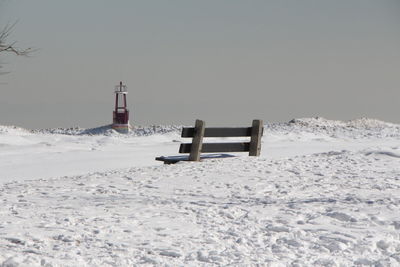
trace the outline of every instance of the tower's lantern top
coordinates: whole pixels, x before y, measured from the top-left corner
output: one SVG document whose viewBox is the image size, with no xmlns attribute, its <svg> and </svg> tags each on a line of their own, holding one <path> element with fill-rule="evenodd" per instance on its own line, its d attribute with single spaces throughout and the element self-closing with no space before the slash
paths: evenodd
<svg viewBox="0 0 400 267">
<path fill-rule="evenodd" d="M 115 93 L 118 94 L 125 94 L 129 93 L 127 91 L 127 86 L 122 84 L 122 80 L 119 85 L 115 86 Z"/>
</svg>

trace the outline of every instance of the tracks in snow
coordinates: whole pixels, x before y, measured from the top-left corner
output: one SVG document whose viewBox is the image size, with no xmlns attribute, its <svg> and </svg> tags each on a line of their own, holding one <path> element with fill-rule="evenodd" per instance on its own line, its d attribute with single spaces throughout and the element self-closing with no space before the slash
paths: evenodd
<svg viewBox="0 0 400 267">
<path fill-rule="evenodd" d="M 379 155 L 342 151 L 276 160 L 241 158 L 208 161 L 200 163 L 184 163 L 167 166 L 136 168 L 124 171 L 115 171 L 54 179 L 8 183 L 0 187 L 1 214 L 0 231 L 0 262 L 11 261 L 36 264 L 45 263 L 79 265 L 123 265 L 144 263 L 157 265 L 170 264 L 175 265 L 228 264 L 239 265 L 266 264 L 276 262 L 297 266 L 322 265 L 326 266 L 368 264 L 400 264 L 400 222 L 399 218 L 400 202 L 400 165 L 397 158 Z"/>
</svg>

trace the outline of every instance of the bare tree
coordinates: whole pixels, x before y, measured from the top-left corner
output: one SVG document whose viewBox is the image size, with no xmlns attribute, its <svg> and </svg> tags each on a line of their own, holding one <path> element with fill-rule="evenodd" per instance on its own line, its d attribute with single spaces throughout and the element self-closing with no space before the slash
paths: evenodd
<svg viewBox="0 0 400 267">
<path fill-rule="evenodd" d="M 0 53 L 7 52 L 12 53 L 19 56 L 26 56 L 33 51 L 32 48 L 22 49 L 17 48 L 16 45 L 17 42 L 11 42 L 9 43 L 7 39 L 10 35 L 16 23 L 10 25 L 6 25 L 0 32 Z"/>
<path fill-rule="evenodd" d="M 10 53 L 19 56 L 28 56 L 31 52 L 35 51 L 31 48 L 23 49 L 21 49 L 16 46 L 17 42 L 16 41 L 12 42 L 9 42 L 8 39 L 13 30 L 14 26 L 15 28 L 16 23 L 12 24 L 9 24 L 5 26 L 1 31 L 0 29 L 0 55 L 4 54 L 5 53 Z M 4 74 L 6 72 L 0 72 L 0 74 Z M 0 68 L 2 68 L 1 62 L 0 64 Z"/>
</svg>

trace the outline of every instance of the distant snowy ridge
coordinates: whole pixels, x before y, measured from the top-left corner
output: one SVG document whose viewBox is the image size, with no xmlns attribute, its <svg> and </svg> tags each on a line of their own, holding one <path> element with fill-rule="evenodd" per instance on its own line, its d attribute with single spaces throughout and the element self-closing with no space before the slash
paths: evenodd
<svg viewBox="0 0 400 267">
<path fill-rule="evenodd" d="M 172 132 L 179 131 L 183 126 L 166 125 L 166 126 L 161 125 L 141 126 L 134 126 L 128 134 L 121 134 L 116 131 L 112 129 L 111 125 L 102 126 L 88 129 L 78 127 L 66 128 L 56 128 L 48 129 L 32 130 L 36 133 L 49 134 L 54 134 L 77 135 L 101 135 L 110 136 L 114 135 L 127 136 L 146 136 L 158 134 L 164 134 Z"/>
<path fill-rule="evenodd" d="M 320 117 L 315 117 L 313 118 L 305 118 L 293 119 L 287 123 L 274 123 L 266 125 L 268 130 L 274 133 L 290 133 L 294 134 L 303 133 L 311 133 L 329 136 L 335 138 L 372 138 L 370 137 L 379 138 L 400 138 L 400 124 L 396 124 L 368 118 L 364 118 L 347 121 L 330 120 Z"/>
<path fill-rule="evenodd" d="M 2 134 L 6 133 L 19 135 L 22 134 L 29 134 L 33 131 L 25 129 L 20 127 L 14 126 L 6 126 L 0 125 L 0 134 Z"/>
<path fill-rule="evenodd" d="M 388 128 L 395 127 L 399 128 L 400 125 L 392 123 L 386 122 L 380 120 L 368 118 L 363 118 L 352 120 L 347 121 L 331 120 L 320 117 L 315 117 L 311 118 L 300 118 L 289 121 L 290 124 L 295 124 L 302 125 L 308 127 L 328 127 L 332 128 L 343 127 L 347 127 L 367 129 L 376 128 Z"/>
<path fill-rule="evenodd" d="M 292 119 L 291 121 L 283 123 L 270 123 L 266 122 L 265 129 L 267 133 L 276 134 L 287 134 L 310 133 L 322 135 L 337 138 L 367 138 L 372 137 L 385 138 L 389 137 L 396 138 L 400 137 L 400 124 L 396 124 L 382 121 L 376 119 L 364 118 L 347 121 L 331 120 L 320 117 L 304 118 Z M 42 134 L 84 135 L 124 136 L 128 137 L 133 136 L 148 136 L 157 134 L 180 133 L 182 126 L 174 125 L 133 126 L 130 134 L 120 134 L 111 128 L 111 125 L 107 125 L 88 129 L 78 127 L 64 128 L 56 128 L 33 130 L 29 130 L 14 126 L 0 126 L 0 133 L 25 134 L 35 133 Z"/>
</svg>

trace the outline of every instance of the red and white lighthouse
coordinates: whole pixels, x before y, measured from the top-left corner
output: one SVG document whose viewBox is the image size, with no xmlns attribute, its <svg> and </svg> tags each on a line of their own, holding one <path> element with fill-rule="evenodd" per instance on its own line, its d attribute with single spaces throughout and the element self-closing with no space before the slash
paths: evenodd
<svg viewBox="0 0 400 267">
<path fill-rule="evenodd" d="M 127 87 L 120 82 L 120 84 L 116 86 L 114 93 L 115 93 L 115 108 L 113 112 L 113 121 L 112 128 L 117 131 L 121 133 L 128 133 L 130 128 L 129 121 L 129 111 L 127 108 Z"/>
</svg>

